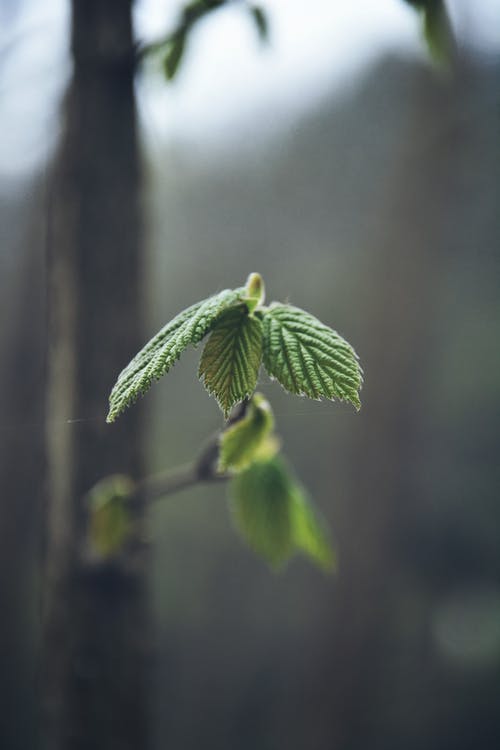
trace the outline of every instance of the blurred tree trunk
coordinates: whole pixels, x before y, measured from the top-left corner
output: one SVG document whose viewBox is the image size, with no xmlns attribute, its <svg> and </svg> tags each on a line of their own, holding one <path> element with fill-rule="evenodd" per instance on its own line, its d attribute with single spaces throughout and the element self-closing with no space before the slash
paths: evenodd
<svg viewBox="0 0 500 750">
<path fill-rule="evenodd" d="M 73 76 L 66 102 L 65 132 L 54 176 L 48 248 L 47 466 L 47 510 L 44 657 L 43 661 L 44 737 L 47 748 L 147 749 L 146 649 L 148 641 L 145 550 L 141 542 L 141 518 L 136 518 L 136 542 L 114 562 L 90 562 L 85 552 L 87 519 L 85 494 L 97 480 L 116 471 L 138 476 L 141 471 L 141 409 L 135 408 L 114 426 L 105 425 L 107 396 L 117 374 L 140 344 L 141 313 L 140 308 L 141 267 L 139 201 L 139 166 L 133 91 L 134 53 L 131 24 L 131 0 L 72 0 L 72 36 Z"/>
<path fill-rule="evenodd" d="M 397 570 L 401 565 L 405 515 L 418 500 L 415 496 L 415 453 L 424 405 L 420 404 L 432 363 L 436 311 L 443 282 L 449 228 L 442 219 L 442 195 L 451 195 L 455 177 L 453 147 L 446 142 L 453 130 L 451 100 L 456 91 L 452 88 L 443 89 L 424 71 L 415 80 L 413 115 L 404 150 L 399 156 L 386 201 L 385 221 L 381 225 L 381 235 L 374 242 L 369 290 L 365 293 L 365 306 L 369 310 L 370 334 L 363 348 L 363 360 L 368 374 L 363 395 L 363 422 L 353 453 L 359 462 L 353 468 L 348 506 L 344 509 L 345 538 L 341 542 L 343 564 L 334 606 L 332 645 L 323 680 L 333 686 L 328 691 L 323 684 L 320 691 L 325 697 L 317 702 L 323 711 L 327 700 L 331 719 L 330 746 L 343 750 L 377 744 L 387 730 L 388 703 L 395 698 L 388 693 L 390 671 L 397 668 L 398 645 L 394 635 L 394 619 L 402 598 Z"/>
<path fill-rule="evenodd" d="M 0 434 L 0 486 L 2 490 L 0 501 L 0 586 L 2 609 L 0 620 L 0 748 L 8 750 L 23 750 L 34 745 L 36 738 L 36 649 L 39 599 L 36 592 L 39 563 L 39 535 L 42 501 L 43 451 L 43 395 L 44 331 L 43 266 L 42 249 L 45 223 L 39 212 L 30 204 L 29 216 L 35 216 L 27 238 L 20 243 L 19 278 L 10 270 L 8 281 L 10 289 L 3 289 L 2 302 L 11 293 L 13 305 L 7 304 L 5 309 L 8 326 L 1 348 L 6 367 L 1 370 L 0 393 L 0 413 L 3 419 Z M 30 247 L 30 253 L 25 252 L 24 244 Z M 40 191 L 36 188 L 32 192 L 37 196 Z"/>
</svg>

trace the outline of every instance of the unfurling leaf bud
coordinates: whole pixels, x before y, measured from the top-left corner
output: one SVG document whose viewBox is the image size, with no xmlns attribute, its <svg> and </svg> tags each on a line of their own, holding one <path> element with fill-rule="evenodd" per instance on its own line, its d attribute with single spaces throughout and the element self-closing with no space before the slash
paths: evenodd
<svg viewBox="0 0 500 750">
<path fill-rule="evenodd" d="M 265 287 L 263 279 L 259 273 L 251 273 L 248 277 L 245 288 L 246 292 L 246 299 L 245 299 L 249 312 L 253 312 L 254 309 L 264 303 L 265 295 Z"/>
</svg>

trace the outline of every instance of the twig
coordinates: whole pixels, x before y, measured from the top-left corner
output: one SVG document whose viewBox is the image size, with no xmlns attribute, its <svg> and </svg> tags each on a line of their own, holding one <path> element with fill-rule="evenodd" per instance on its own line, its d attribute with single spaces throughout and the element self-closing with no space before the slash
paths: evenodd
<svg viewBox="0 0 500 750">
<path fill-rule="evenodd" d="M 203 482 L 224 482 L 231 478 L 231 473 L 220 473 L 217 468 L 219 452 L 220 431 L 217 431 L 207 442 L 195 461 L 176 468 L 164 471 L 149 477 L 145 477 L 137 482 L 130 498 L 132 505 L 135 501 L 144 502 L 151 502 Z M 228 426 L 244 418 L 250 400 L 244 399 L 227 422 Z"/>
</svg>

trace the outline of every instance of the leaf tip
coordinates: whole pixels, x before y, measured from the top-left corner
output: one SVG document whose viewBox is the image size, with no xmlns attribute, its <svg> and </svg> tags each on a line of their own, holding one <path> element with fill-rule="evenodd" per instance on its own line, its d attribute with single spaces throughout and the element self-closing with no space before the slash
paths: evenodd
<svg viewBox="0 0 500 750">
<path fill-rule="evenodd" d="M 110 404 L 110 407 L 107 415 L 105 420 L 107 424 L 112 424 L 116 419 L 118 415 L 115 409 Z"/>
<path fill-rule="evenodd" d="M 357 395 L 351 399 L 351 403 L 352 403 L 357 413 L 358 412 L 361 410 L 361 406 L 362 406 L 360 398 Z"/>
</svg>

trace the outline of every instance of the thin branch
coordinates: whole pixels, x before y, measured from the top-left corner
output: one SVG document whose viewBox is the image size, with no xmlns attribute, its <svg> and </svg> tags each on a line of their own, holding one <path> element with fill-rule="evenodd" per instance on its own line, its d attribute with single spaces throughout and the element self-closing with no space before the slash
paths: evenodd
<svg viewBox="0 0 500 750">
<path fill-rule="evenodd" d="M 150 502 L 157 500 L 201 483 L 210 482 L 224 482 L 231 478 L 231 473 L 220 473 L 217 468 L 219 453 L 219 444 L 221 431 L 217 431 L 207 442 L 194 462 L 147 477 L 138 481 L 130 498 L 130 502 L 133 506 L 135 501 Z M 236 409 L 226 425 L 231 425 L 243 418 L 247 410 L 249 399 L 245 398 Z"/>
<path fill-rule="evenodd" d="M 171 470 L 165 471 L 144 479 L 137 483 L 134 494 L 131 499 L 132 500 L 139 496 L 144 500 L 151 502 L 204 482 L 219 482 L 229 480 L 230 474 L 221 474 L 212 470 L 208 471 L 202 467 L 198 460 L 197 462 L 184 465 Z"/>
</svg>

